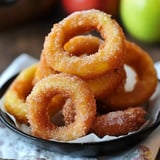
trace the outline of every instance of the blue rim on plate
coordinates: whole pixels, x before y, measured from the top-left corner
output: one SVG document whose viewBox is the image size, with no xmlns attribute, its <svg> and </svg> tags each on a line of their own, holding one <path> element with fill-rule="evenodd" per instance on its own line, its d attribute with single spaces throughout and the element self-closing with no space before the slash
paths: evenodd
<svg viewBox="0 0 160 160">
<path fill-rule="evenodd" d="M 0 119 L 4 125 L 20 136 L 24 137 L 24 141 L 25 139 L 27 143 L 30 143 L 39 147 L 45 150 L 61 153 L 59 154 L 65 154 L 71 156 L 90 157 L 94 157 L 102 155 L 109 155 L 117 153 L 121 151 L 123 151 L 132 147 L 139 143 L 139 142 L 143 140 L 156 128 L 157 128 L 160 123 L 160 112 L 156 121 L 156 122 L 146 127 L 140 131 L 135 133 L 112 140 L 105 141 L 101 142 L 91 142 L 81 143 L 77 142 L 71 143 L 59 142 L 46 140 L 32 136 L 23 132 L 17 128 L 13 122 L 7 114 L 0 109 Z M 4 94 L 5 92 L 8 87 L 12 82 L 16 76 L 16 75 L 10 79 L 1 87 L 0 92 L 0 99 Z"/>
</svg>

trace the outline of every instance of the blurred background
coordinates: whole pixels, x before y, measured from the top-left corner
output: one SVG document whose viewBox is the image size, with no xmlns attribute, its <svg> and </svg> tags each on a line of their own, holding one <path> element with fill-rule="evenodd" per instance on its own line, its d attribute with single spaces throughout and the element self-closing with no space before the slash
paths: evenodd
<svg viewBox="0 0 160 160">
<path fill-rule="evenodd" d="M 13 60 L 13 59 L 22 53 L 27 53 L 31 55 L 36 58 L 39 58 L 43 45 L 45 36 L 50 32 L 52 25 L 68 15 L 73 12 L 79 10 L 94 8 L 102 10 L 107 13 L 112 15 L 112 17 L 116 19 L 122 27 L 126 35 L 127 39 L 137 43 L 150 54 L 155 62 L 160 60 L 160 0 L 0 0 L 0 74 Z"/>
<path fill-rule="evenodd" d="M 107 13 L 112 15 L 112 17 L 116 19 L 122 27 L 125 33 L 127 38 L 137 43 L 149 53 L 152 57 L 154 61 L 160 60 L 160 30 L 159 32 L 160 24 L 160 0 L 0 0 L 0 66 L 0 73 L 7 67 L 14 58 L 22 53 L 28 53 L 34 57 L 39 58 L 43 45 L 45 36 L 50 32 L 52 25 L 68 15 L 73 12 L 79 10 L 94 8 L 102 10 Z"/>
</svg>

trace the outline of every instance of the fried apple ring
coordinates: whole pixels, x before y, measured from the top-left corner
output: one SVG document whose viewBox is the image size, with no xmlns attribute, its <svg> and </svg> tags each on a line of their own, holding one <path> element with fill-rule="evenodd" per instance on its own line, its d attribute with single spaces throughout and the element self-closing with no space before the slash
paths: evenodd
<svg viewBox="0 0 160 160">
<path fill-rule="evenodd" d="M 74 52 L 74 55 L 78 55 L 78 56 L 86 54 L 89 55 L 94 53 L 98 50 L 100 43 L 101 42 L 102 42 L 100 38 L 94 36 L 88 35 L 81 35 L 83 36 L 78 36 L 74 37 L 67 42 L 64 46 L 64 48 L 68 53 L 73 55 Z M 36 73 L 35 77 L 34 82 L 35 83 L 45 77 L 51 75 L 49 74 L 54 74 L 57 72 L 49 66 L 46 61 L 46 59 L 44 55 L 43 50 L 40 58 L 40 62 L 38 67 Z"/>
<path fill-rule="evenodd" d="M 32 82 L 34 78 L 35 73 L 37 68 L 37 64 L 30 66 L 20 72 L 20 73 L 12 83 L 8 90 L 7 91 L 4 97 L 4 105 L 7 112 L 11 114 L 19 121 L 23 123 L 27 123 L 28 121 L 26 117 L 27 109 L 26 103 L 25 102 L 26 98 L 31 91 L 33 86 L 33 84 Z"/>
<path fill-rule="evenodd" d="M 76 113 L 75 110 L 75 109 L 72 103 L 71 99 L 67 99 L 67 100 L 62 110 L 62 114 L 64 117 L 64 122 L 66 126 L 67 126 L 72 123 L 74 122 Z"/>
<path fill-rule="evenodd" d="M 100 99 L 101 98 L 111 93 L 125 78 L 126 77 L 125 72 L 123 66 L 116 69 L 109 71 L 101 76 L 90 79 L 84 79 L 87 83 L 93 92 L 96 98 Z M 64 46 L 64 49 L 69 52 L 68 53 L 80 56 L 87 54 L 87 55 L 95 53 L 98 49 L 99 45 L 104 42 L 99 38 L 91 35 L 82 35 L 80 36 L 76 36 L 70 39 Z"/>
<path fill-rule="evenodd" d="M 71 55 L 81 56 L 94 54 L 96 52 L 97 52 L 99 47 L 102 42 L 103 44 L 103 40 L 95 36 L 89 35 L 78 35 L 80 36 L 76 36 L 72 38 L 67 42 L 66 42 L 64 46 L 64 50 L 66 51 Z"/>
<path fill-rule="evenodd" d="M 125 135 L 129 133 L 130 132 L 138 130 L 145 122 L 146 111 L 141 107 L 135 107 L 133 108 L 129 108 L 125 110 L 121 111 L 117 111 L 111 112 L 108 113 L 103 115 L 97 116 L 92 127 L 92 131 L 97 135 L 100 137 L 102 137 L 106 135 L 115 136 Z"/>
<path fill-rule="evenodd" d="M 97 77 L 90 79 L 84 79 L 87 83 L 93 92 L 96 98 L 100 99 L 105 96 L 109 94 L 124 80 L 126 75 L 125 74 L 124 68 L 123 66 L 116 69 L 109 71 L 106 73 Z M 100 43 L 104 42 L 99 38 L 94 36 L 88 35 L 83 35 L 79 36 L 76 36 L 72 38 L 64 45 L 64 49 L 70 54 L 81 56 L 85 54 L 92 54 L 97 51 L 100 44 Z M 56 72 L 48 66 L 45 58 L 43 53 L 42 52 L 40 63 L 35 76 L 36 81 L 37 81 L 51 74 L 55 74 Z"/>
<path fill-rule="evenodd" d="M 96 111 L 96 106 L 94 96 L 90 89 L 89 89 L 87 84 L 84 81 L 77 77 L 72 75 L 69 75 L 62 73 L 60 74 L 51 75 L 37 82 L 32 90 L 31 94 L 28 96 L 26 101 L 28 106 L 28 117 L 31 128 L 32 134 L 35 136 L 45 139 L 53 139 L 63 141 L 67 141 L 72 140 L 78 138 L 87 134 L 90 129 L 95 117 Z M 53 123 L 51 122 L 50 118 L 51 118 L 47 111 L 48 109 L 47 105 L 55 94 L 62 94 L 63 96 L 64 97 L 69 98 L 72 100 L 75 110 L 76 114 L 74 122 L 72 123 L 67 126 L 57 126 Z"/>
<path fill-rule="evenodd" d="M 110 95 L 109 95 L 104 98 L 103 97 L 103 102 L 106 104 L 106 108 L 111 108 L 111 110 L 115 110 L 124 109 L 130 107 L 132 107 L 144 104 L 149 98 L 152 95 L 156 88 L 158 80 L 157 79 L 156 71 L 152 60 L 148 53 L 132 42 L 126 41 L 126 52 L 125 63 L 129 66 L 134 69 L 137 74 L 137 78 L 136 83 L 132 91 L 126 91 L 124 88 L 124 84 L 123 84 L 114 92 Z"/>
<path fill-rule="evenodd" d="M 113 92 L 125 79 L 126 76 L 123 66 L 122 67 L 115 69 L 111 71 L 109 71 L 103 75 L 100 76 L 93 79 L 91 79 L 85 80 L 97 99 L 99 99 L 99 100 Z"/>
<path fill-rule="evenodd" d="M 6 111 L 15 117 L 17 121 L 18 121 L 22 123 L 28 124 L 28 120 L 26 116 L 27 112 L 26 98 L 30 93 L 34 85 L 33 81 L 37 70 L 38 64 L 33 64 L 35 65 L 32 65 L 23 70 L 20 73 L 12 83 L 8 90 L 7 91 L 4 97 L 4 104 Z M 60 95 L 57 95 L 53 97 L 51 101 L 48 105 L 48 110 L 50 115 L 52 116 L 62 108 L 62 107 L 65 103 L 65 99 Z M 54 106 L 54 110 L 53 108 L 52 106 Z"/>
<path fill-rule="evenodd" d="M 40 61 L 37 68 L 34 79 L 33 83 L 36 84 L 36 82 L 37 82 L 43 78 L 48 76 L 52 74 L 54 74 L 58 73 L 54 70 L 47 64 L 46 59 L 44 55 L 43 50 L 40 57 Z"/>
<path fill-rule="evenodd" d="M 123 64 L 124 50 L 124 36 L 123 32 L 121 28 L 116 21 L 112 20 L 110 16 L 103 12 L 93 9 L 93 10 L 76 12 L 63 19 L 61 22 L 54 25 L 51 31 L 46 38 L 44 44 L 44 52 L 46 60 L 50 67 L 59 72 L 63 72 L 72 74 L 77 75 L 85 79 L 92 78 L 96 77 L 116 68 L 118 68 Z M 65 51 L 63 46 L 68 40 L 77 35 L 82 34 L 89 31 L 94 30 L 99 31 L 104 41 L 99 47 L 98 52 L 90 55 L 82 56 L 75 56 L 71 55 L 66 51 Z"/>
</svg>

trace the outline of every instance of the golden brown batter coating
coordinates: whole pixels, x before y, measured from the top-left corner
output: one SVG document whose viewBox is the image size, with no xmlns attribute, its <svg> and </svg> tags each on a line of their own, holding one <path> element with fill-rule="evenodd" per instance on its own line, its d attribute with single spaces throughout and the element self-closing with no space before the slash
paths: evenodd
<svg viewBox="0 0 160 160">
<path fill-rule="evenodd" d="M 139 129 L 145 122 L 146 111 L 141 107 L 136 107 L 134 108 L 129 108 L 125 110 L 121 111 L 118 111 L 110 112 L 106 114 L 98 116 L 97 117 L 95 120 L 93 125 L 92 126 L 92 131 L 100 137 L 102 137 L 106 135 L 117 136 L 128 134 L 128 133 Z"/>
</svg>

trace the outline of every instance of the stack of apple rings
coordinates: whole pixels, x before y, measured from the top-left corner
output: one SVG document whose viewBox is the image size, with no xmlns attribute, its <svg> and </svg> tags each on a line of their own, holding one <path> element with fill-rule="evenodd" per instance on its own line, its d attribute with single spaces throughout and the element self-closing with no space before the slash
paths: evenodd
<svg viewBox="0 0 160 160">
<path fill-rule="evenodd" d="M 6 110 L 22 123 L 28 124 L 31 129 L 31 135 L 45 139 L 53 139 L 63 141 L 70 141 L 86 135 L 92 132 L 101 137 L 108 135 L 118 136 L 127 134 L 140 128 L 146 121 L 145 117 L 147 113 L 143 104 L 148 100 L 155 90 L 157 83 L 157 77 L 151 57 L 142 49 L 137 45 L 125 39 L 121 26 L 107 14 L 98 10 L 92 9 L 73 13 L 58 23 L 54 24 L 50 33 L 46 36 L 43 49 L 41 54 L 39 63 L 22 71 L 13 82 L 7 91 L 4 97 L 4 103 Z M 58 114 L 63 115 L 61 125 L 54 121 Z M 100 33 L 101 38 L 90 34 L 95 30 Z M 132 80 L 129 81 L 128 73 L 131 73 Z M 21 89 L 17 89 L 18 85 Z"/>
</svg>

